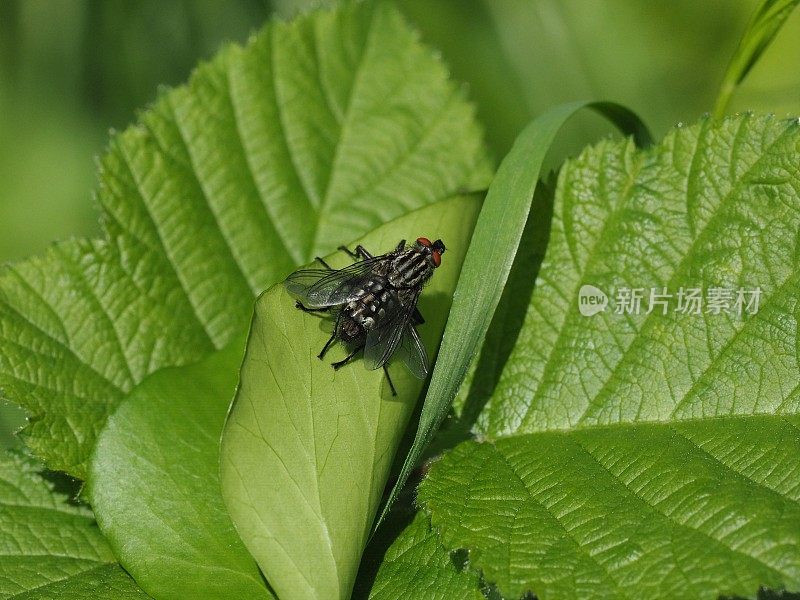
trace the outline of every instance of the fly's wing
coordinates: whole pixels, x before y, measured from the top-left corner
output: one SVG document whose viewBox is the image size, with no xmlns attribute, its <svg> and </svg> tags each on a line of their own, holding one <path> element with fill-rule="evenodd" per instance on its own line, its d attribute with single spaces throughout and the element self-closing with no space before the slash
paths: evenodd
<svg viewBox="0 0 800 600">
<path fill-rule="evenodd" d="M 388 319 L 367 333 L 364 351 L 364 360 L 368 369 L 376 369 L 383 366 L 392 356 L 398 348 L 411 321 L 418 294 L 406 306 L 401 308 Z"/>
<path fill-rule="evenodd" d="M 357 291 L 362 288 L 376 265 L 382 257 L 376 257 L 361 261 L 339 270 L 313 269 L 300 270 L 293 273 L 285 280 L 284 285 L 289 292 L 300 297 L 307 304 L 311 307 L 324 307 L 342 304 L 355 299 Z"/>
<path fill-rule="evenodd" d="M 421 340 L 417 331 L 413 324 L 408 323 L 397 351 L 397 355 L 401 361 L 405 364 L 413 375 L 420 379 L 425 379 L 429 371 L 429 365 L 428 356 L 424 345 Z"/>
</svg>

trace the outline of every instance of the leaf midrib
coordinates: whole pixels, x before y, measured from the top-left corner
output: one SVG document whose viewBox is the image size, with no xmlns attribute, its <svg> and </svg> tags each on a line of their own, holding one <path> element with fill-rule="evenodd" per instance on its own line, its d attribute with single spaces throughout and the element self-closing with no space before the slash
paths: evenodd
<svg viewBox="0 0 800 600">
<path fill-rule="evenodd" d="M 585 431 L 596 431 L 606 429 L 612 430 L 617 429 L 653 427 L 663 426 L 670 427 L 674 425 L 722 421 L 770 419 L 784 421 L 795 427 L 790 419 L 796 419 L 800 422 L 800 415 L 794 414 L 777 414 L 764 412 L 760 413 L 729 415 L 718 415 L 698 417 L 691 417 L 667 420 L 620 421 L 612 423 L 594 423 L 552 428 L 519 430 L 494 435 L 482 434 L 475 436 L 478 441 L 494 442 L 498 440 L 509 439 L 540 434 L 570 434 Z"/>
<path fill-rule="evenodd" d="M 339 133 L 331 162 L 330 168 L 318 211 L 318 218 L 314 224 L 314 230 L 312 234 L 310 247 L 307 251 L 309 260 L 311 254 L 317 249 L 320 226 L 330 204 L 330 192 L 335 173 L 339 164 L 345 133 L 351 124 L 353 99 L 360 84 L 367 58 L 372 48 L 377 11 L 372 11 L 366 38 L 357 63 L 345 107 L 343 116 L 340 121 Z M 317 43 L 317 31 L 315 27 L 313 37 L 316 51 Z M 323 89 L 327 86 L 320 76 L 320 84 Z M 325 93 L 326 104 L 331 105 Z"/>
<path fill-rule="evenodd" d="M 294 264 L 300 264 L 302 260 L 302 255 L 295 246 L 290 246 L 278 221 L 270 211 L 271 204 L 266 199 L 258 183 L 250 152 L 248 151 L 240 121 L 240 109 L 235 97 L 231 75 L 234 67 L 230 63 L 224 71 L 226 96 L 230 107 L 237 144 L 237 150 L 241 155 L 246 166 L 250 184 L 258 199 L 258 203 L 266 216 L 277 238 L 287 255 Z M 229 58 L 232 64 L 235 59 Z"/>
</svg>

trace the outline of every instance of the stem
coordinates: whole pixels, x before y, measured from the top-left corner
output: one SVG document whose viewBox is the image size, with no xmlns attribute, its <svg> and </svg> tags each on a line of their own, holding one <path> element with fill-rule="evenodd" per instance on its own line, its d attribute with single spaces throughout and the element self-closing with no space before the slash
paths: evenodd
<svg viewBox="0 0 800 600">
<path fill-rule="evenodd" d="M 732 96 L 737 87 L 741 83 L 780 30 L 787 19 L 800 0 L 762 0 L 748 24 L 736 50 L 726 70 L 714 108 L 713 113 L 716 118 L 723 117 Z"/>
</svg>

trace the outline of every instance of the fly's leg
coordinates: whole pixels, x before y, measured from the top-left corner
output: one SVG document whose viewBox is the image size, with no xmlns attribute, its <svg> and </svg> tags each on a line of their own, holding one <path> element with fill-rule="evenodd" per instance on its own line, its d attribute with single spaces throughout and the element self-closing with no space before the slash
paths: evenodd
<svg viewBox="0 0 800 600">
<path fill-rule="evenodd" d="M 317 356 L 321 361 L 324 357 L 324 356 L 330 347 L 336 339 L 336 329 L 325 344 L 320 352 Z"/>
<path fill-rule="evenodd" d="M 342 360 L 335 362 L 331 364 L 334 370 L 338 370 L 353 360 L 358 353 L 364 349 L 363 345 L 356 348 Z M 383 369 L 393 397 L 398 395 L 389 373 L 386 364 L 384 364 Z M 336 337 L 335 333 L 328 341 L 323 349 L 320 353 L 319 358 L 322 358 L 324 354 L 335 339 Z"/>
<path fill-rule="evenodd" d="M 356 260 L 358 259 L 358 256 L 348 248 L 346 246 L 342 245 L 338 247 L 338 251 L 339 250 L 347 254 L 351 259 Z"/>
<path fill-rule="evenodd" d="M 337 316 L 331 336 L 325 344 L 322 349 L 318 355 L 318 359 L 322 360 L 327 351 L 337 338 L 338 337 L 340 318 L 341 320 L 341 312 Z"/>
<path fill-rule="evenodd" d="M 357 245 L 355 252 L 351 251 L 350 249 L 345 246 L 340 246 L 337 248 L 345 253 L 354 260 L 364 260 L 373 258 L 373 255 L 368 251 L 361 245 Z"/>
<path fill-rule="evenodd" d="M 425 319 L 417 308 L 415 308 L 412 314 L 411 318 L 414 324 L 417 325 L 421 325 L 425 323 Z"/>
<path fill-rule="evenodd" d="M 337 248 L 345 253 L 354 260 L 365 260 L 374 258 L 374 255 L 372 254 L 361 245 L 360 244 L 356 246 L 355 252 L 343 245 Z M 395 248 L 395 253 L 405 248 L 406 240 L 402 239 Z"/>
<path fill-rule="evenodd" d="M 328 270 L 334 270 L 325 260 L 318 256 L 314 258 L 316 259 L 315 260 L 319 262 Z"/>
<path fill-rule="evenodd" d="M 295 303 L 296 308 L 308 313 L 327 312 L 330 310 L 330 307 L 312 308 L 307 307 L 298 300 Z"/>
<path fill-rule="evenodd" d="M 386 364 L 384 364 L 383 367 L 384 372 L 392 394 L 392 396 L 397 396 L 397 393 L 391 378 L 389 374 L 388 369 Z"/>
<path fill-rule="evenodd" d="M 353 350 L 349 355 L 342 360 L 332 363 L 333 370 L 338 370 L 349 362 L 354 358 L 357 353 L 363 350 L 364 346 L 362 345 Z"/>
<path fill-rule="evenodd" d="M 356 254 L 365 260 L 368 259 L 374 258 L 374 256 L 361 245 L 359 244 L 356 248 Z"/>
</svg>

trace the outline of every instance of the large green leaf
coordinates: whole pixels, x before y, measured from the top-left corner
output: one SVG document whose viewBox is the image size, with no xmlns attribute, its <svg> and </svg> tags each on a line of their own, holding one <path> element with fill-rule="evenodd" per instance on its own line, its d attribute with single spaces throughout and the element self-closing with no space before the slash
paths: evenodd
<svg viewBox="0 0 800 600">
<path fill-rule="evenodd" d="M 92 514 L 87 508 L 69 503 L 66 495 L 55 490 L 53 484 L 45 480 L 39 472 L 42 468 L 29 458 L 3 452 L 0 459 L 0 597 L 15 600 L 91 598 L 101 600 L 137 600 L 148 598 L 116 563 L 113 555 L 96 526 Z"/>
<path fill-rule="evenodd" d="M 658 147 L 640 152 L 629 142 L 604 141 L 563 166 L 557 188 L 550 242 L 518 340 L 491 396 L 477 400 L 487 403 L 476 428 L 477 439 L 460 445 L 436 464 L 418 494 L 447 546 L 470 548 L 473 562 L 509 598 L 531 589 L 539 598 L 714 598 L 721 594 L 754 597 L 759 585 L 800 590 L 800 363 L 798 359 L 800 188 L 800 126 L 796 122 L 745 116 L 675 129 Z M 712 288 L 761 289 L 760 309 L 714 313 L 713 304 L 702 305 L 700 314 L 677 311 L 676 296 L 664 315 L 660 306 L 646 315 L 650 287 L 673 294 L 700 287 L 705 302 Z M 591 317 L 580 314 L 579 291 L 588 283 L 609 295 L 609 307 Z M 618 314 L 617 290 L 643 288 L 648 290 L 640 312 Z"/>
<path fill-rule="evenodd" d="M 103 241 L 71 241 L 52 247 L 45 255 L 4 269 L 0 275 L 0 386 L 5 396 L 23 405 L 34 416 L 27 430 L 27 443 L 52 466 L 84 478 L 87 458 L 108 416 L 138 381 L 162 367 L 192 363 L 245 333 L 255 295 L 303 263 L 395 217 L 464 189 L 486 186 L 489 172 L 472 110 L 439 61 L 391 6 L 367 2 L 344 4 L 335 10 L 306 15 L 291 23 L 270 23 L 243 48 L 232 45 L 194 73 L 188 85 L 162 95 L 137 125 L 113 137 L 101 165 L 98 196 L 105 233 Z"/>
<path fill-rule="evenodd" d="M 280 599 L 348 598 L 395 453 L 422 386 L 402 365 L 393 365 L 390 370 L 398 395 L 393 398 L 382 371 L 367 371 L 359 361 L 335 373 L 328 362 L 344 357 L 346 351 L 338 344 L 322 362 L 315 357 L 330 334 L 321 326 L 320 319 L 297 310 L 292 299 L 279 284 L 260 297 L 251 329 L 237 393 L 223 435 L 221 461 L 223 495 L 237 530 Z M 412 240 L 421 235 L 445 240 L 448 251 L 419 302 L 426 321 L 419 331 L 432 358 L 435 352 L 480 204 L 477 197 L 457 197 L 416 211 L 379 228 L 361 240 L 373 252 L 391 251 L 400 239 Z M 350 262 L 342 252 L 330 258 L 334 268 Z"/>
<path fill-rule="evenodd" d="M 147 593 L 159 599 L 177 599 L 200 597 L 210 600 L 232 598 L 261 599 L 271 598 L 255 563 L 242 544 L 225 509 L 219 487 L 219 440 L 229 405 L 236 387 L 244 343 L 242 339 L 194 365 L 164 369 L 149 377 L 136 387 L 112 416 L 98 439 L 89 474 L 88 494 L 99 525 L 120 561 Z"/>
</svg>

